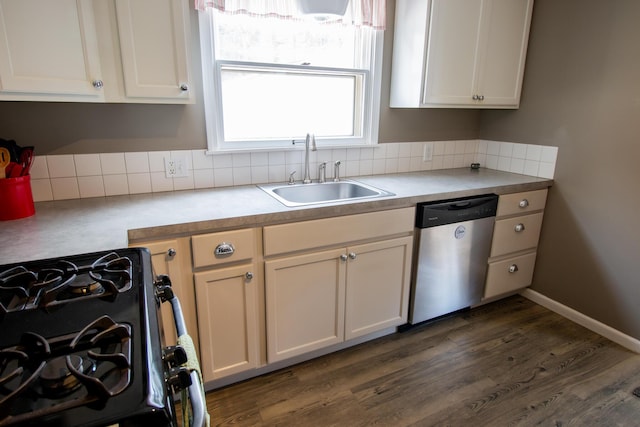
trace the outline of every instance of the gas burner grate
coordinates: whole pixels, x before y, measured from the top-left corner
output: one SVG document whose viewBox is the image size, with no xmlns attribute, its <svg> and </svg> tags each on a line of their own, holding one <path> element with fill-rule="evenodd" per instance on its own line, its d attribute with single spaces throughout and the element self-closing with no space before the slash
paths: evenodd
<svg viewBox="0 0 640 427">
<path fill-rule="evenodd" d="M 0 350 L 0 426 L 11 425 L 31 420 L 74 407 L 85 406 L 98 410 L 103 407 L 108 399 L 121 393 L 129 386 L 132 376 L 131 372 L 132 338 L 130 325 L 115 322 L 108 316 L 102 316 L 89 324 L 78 333 L 55 338 L 47 339 L 35 333 L 25 332 L 18 345 Z"/>
<path fill-rule="evenodd" d="M 63 303 L 97 297 L 114 301 L 118 294 L 130 290 L 132 285 L 132 261 L 127 257 L 120 256 L 115 252 L 109 252 L 87 265 L 80 265 L 64 259 L 56 261 L 54 265 L 33 268 L 27 265 L 16 266 L 0 273 L 0 319 L 9 312 L 41 308 L 49 308 Z"/>
</svg>

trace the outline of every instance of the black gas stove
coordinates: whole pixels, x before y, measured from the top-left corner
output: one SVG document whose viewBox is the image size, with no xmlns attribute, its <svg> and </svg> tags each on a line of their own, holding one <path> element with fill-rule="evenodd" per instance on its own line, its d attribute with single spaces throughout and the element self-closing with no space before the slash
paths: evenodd
<svg viewBox="0 0 640 427">
<path fill-rule="evenodd" d="M 0 266 L 0 426 L 102 426 L 116 424 L 123 426 L 151 425 L 156 426 L 171 426 L 177 424 L 172 396 L 179 386 L 189 386 L 190 374 L 180 375 L 180 364 L 186 360 L 179 352 L 163 350 L 158 318 L 159 308 L 158 285 L 152 273 L 151 258 L 148 250 L 141 248 L 127 248 L 119 250 L 86 254 Z"/>
</svg>

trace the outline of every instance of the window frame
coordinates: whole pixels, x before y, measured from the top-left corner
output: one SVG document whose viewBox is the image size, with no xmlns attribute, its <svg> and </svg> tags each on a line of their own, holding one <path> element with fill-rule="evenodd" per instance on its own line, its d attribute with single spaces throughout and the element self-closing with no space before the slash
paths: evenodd
<svg viewBox="0 0 640 427">
<path fill-rule="evenodd" d="M 380 112 L 382 57 L 384 33 L 380 30 L 371 30 L 371 45 L 360 43 L 369 51 L 369 68 L 352 69 L 290 65 L 255 62 L 215 60 L 215 46 L 212 14 L 213 10 L 209 9 L 198 14 L 199 20 L 205 124 L 207 141 L 207 150 L 209 154 L 229 152 L 250 151 L 278 151 L 292 146 L 292 139 L 267 139 L 239 141 L 224 141 L 221 87 L 221 71 L 223 67 L 257 69 L 273 69 L 279 72 L 288 70 L 321 75 L 356 75 L 363 80 L 361 104 L 362 113 L 359 117 L 362 123 L 357 123 L 358 115 L 354 113 L 354 134 L 359 127 L 362 131 L 360 136 L 335 138 L 316 136 L 319 148 L 327 147 L 332 148 L 374 146 L 378 144 L 378 131 Z"/>
</svg>

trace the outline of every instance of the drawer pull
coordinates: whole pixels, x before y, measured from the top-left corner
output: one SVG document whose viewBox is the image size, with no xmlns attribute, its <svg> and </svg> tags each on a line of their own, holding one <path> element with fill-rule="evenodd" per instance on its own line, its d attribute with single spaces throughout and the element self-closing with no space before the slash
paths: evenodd
<svg viewBox="0 0 640 427">
<path fill-rule="evenodd" d="M 516 273 L 518 270 L 518 266 L 515 264 L 511 264 L 513 265 L 510 265 L 508 270 L 510 274 L 511 273 Z"/>
<path fill-rule="evenodd" d="M 525 208 L 529 206 L 529 202 L 527 198 L 523 199 L 519 202 L 519 207 L 521 208 Z"/>
<path fill-rule="evenodd" d="M 169 248 L 167 252 L 167 256 L 170 257 L 174 257 L 177 253 L 177 251 L 173 248 Z"/>
<path fill-rule="evenodd" d="M 524 224 L 520 223 L 517 223 L 514 228 L 515 232 L 521 232 L 525 230 L 525 228 Z"/>
<path fill-rule="evenodd" d="M 253 279 L 253 273 L 251 272 L 246 272 L 245 277 L 248 281 L 249 280 Z"/>
<path fill-rule="evenodd" d="M 232 256 L 235 251 L 235 249 L 232 244 L 223 242 L 216 246 L 215 250 L 214 251 L 214 255 L 219 258 Z"/>
</svg>

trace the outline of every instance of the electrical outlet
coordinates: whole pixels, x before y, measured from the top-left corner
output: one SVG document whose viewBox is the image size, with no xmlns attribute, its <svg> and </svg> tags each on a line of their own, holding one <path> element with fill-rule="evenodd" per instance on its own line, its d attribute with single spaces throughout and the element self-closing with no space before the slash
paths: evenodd
<svg viewBox="0 0 640 427">
<path fill-rule="evenodd" d="M 424 144 L 423 159 L 423 161 L 432 161 L 433 155 L 433 151 L 434 147 L 433 146 L 433 142 L 428 142 Z"/>
<path fill-rule="evenodd" d="M 182 177 L 188 177 L 188 165 L 187 158 L 185 154 L 177 154 L 173 153 L 170 157 L 164 157 L 165 165 L 165 173 L 167 178 Z"/>
</svg>

